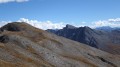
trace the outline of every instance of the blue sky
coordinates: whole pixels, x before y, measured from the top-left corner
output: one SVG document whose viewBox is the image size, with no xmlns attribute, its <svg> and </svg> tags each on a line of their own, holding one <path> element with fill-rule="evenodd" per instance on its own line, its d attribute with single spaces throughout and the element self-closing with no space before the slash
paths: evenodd
<svg viewBox="0 0 120 67">
<path fill-rule="evenodd" d="M 77 25 L 90 25 L 94 22 L 99 21 L 108 21 L 110 19 L 116 19 L 120 17 L 120 0 L 25 0 L 27 1 L 22 0 L 22 2 L 17 2 L 21 0 L 13 0 L 12 2 L 8 0 L 6 0 L 6 3 L 1 0 L 0 3 L 0 21 L 16 21 L 20 19 L 21 18 L 26 18 L 30 20 L 44 21 L 48 21 L 48 20 L 54 23 L 60 23 L 60 22 L 72 24 Z M 119 24 L 118 22 L 118 21 L 116 22 Z"/>
</svg>

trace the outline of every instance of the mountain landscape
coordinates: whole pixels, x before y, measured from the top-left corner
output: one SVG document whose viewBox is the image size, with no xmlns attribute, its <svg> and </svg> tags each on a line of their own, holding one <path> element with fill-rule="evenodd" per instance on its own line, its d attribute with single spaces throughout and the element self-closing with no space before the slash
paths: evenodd
<svg viewBox="0 0 120 67">
<path fill-rule="evenodd" d="M 64 29 L 55 30 L 49 29 L 46 31 L 51 32 L 59 36 L 62 36 L 68 38 L 72 40 L 77 41 L 81 43 L 83 43 L 96 48 L 99 49 L 100 49 L 107 52 L 114 54 L 120 54 L 119 50 L 120 52 L 120 28 L 116 28 L 106 27 L 108 26 L 104 27 L 99 27 L 95 29 L 92 29 L 86 26 L 84 27 L 75 27 L 71 25 L 67 24 L 66 27 L 62 28 Z"/>
<path fill-rule="evenodd" d="M 0 0 L 0 67 L 120 67 L 120 13 L 120 0 Z"/>
<path fill-rule="evenodd" d="M 119 67 L 120 65 L 120 56 L 118 55 L 114 55 L 107 52 L 97 49 L 95 48 L 103 47 L 103 45 L 101 47 L 97 40 L 92 36 L 94 35 L 100 37 L 100 38 L 105 36 L 108 34 L 105 32 L 98 31 L 88 28 L 90 27 L 75 28 L 77 27 L 70 26 L 70 28 L 69 30 L 69 25 L 68 27 L 57 31 L 61 31 L 61 33 L 59 33 L 59 35 L 64 34 L 64 36 L 66 36 L 70 38 L 74 38 L 73 37 L 72 35 L 76 35 L 75 40 L 79 39 L 82 43 L 68 39 L 48 32 L 34 27 L 24 22 L 12 22 L 14 23 L 9 23 L 0 28 L 0 67 Z M 119 44 L 119 41 L 112 41 L 116 43 L 115 45 Z M 83 42 L 79 37 L 81 36 L 83 36 Z M 66 31 L 66 34 L 62 33 L 62 31 Z M 88 37 L 84 36 L 86 35 L 91 35 Z M 84 44 L 83 43 L 84 43 L 84 41 L 89 41 Z M 117 31 L 117 33 L 112 33 L 118 35 L 116 34 L 120 31 Z M 78 33 L 76 33 L 74 32 L 78 31 Z M 104 44 L 105 43 L 101 41 L 103 44 Z M 90 43 L 91 46 L 87 46 L 89 45 Z M 71 32 L 69 31 L 70 30 L 71 30 Z M 92 35 L 90 34 L 93 33 Z M 72 33 L 73 31 L 74 33 Z M 89 44 L 87 45 L 85 44 Z M 67 34 L 68 33 L 70 34 Z M 79 33 L 79 36 L 78 35 Z M 96 34 L 98 35 L 95 35 Z M 72 37 L 69 37 L 70 36 Z M 92 39 L 89 39 L 90 38 Z"/>
</svg>

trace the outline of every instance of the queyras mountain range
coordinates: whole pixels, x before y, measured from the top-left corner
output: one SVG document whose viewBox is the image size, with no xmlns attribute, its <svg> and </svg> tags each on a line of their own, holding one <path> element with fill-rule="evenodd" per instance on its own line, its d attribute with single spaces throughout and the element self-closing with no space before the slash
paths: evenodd
<svg viewBox="0 0 120 67">
<path fill-rule="evenodd" d="M 120 54 L 120 28 L 103 27 L 95 28 L 97 29 L 92 29 L 86 26 L 84 27 L 75 27 L 71 25 L 67 24 L 66 27 L 62 28 L 64 29 L 55 30 L 49 29 L 46 31 L 50 32 L 54 33 L 54 34 L 68 38 L 72 40 L 77 41 L 81 43 L 83 43 L 96 48 L 100 49 L 104 51 L 106 51 L 110 53 L 116 54 Z"/>
</svg>

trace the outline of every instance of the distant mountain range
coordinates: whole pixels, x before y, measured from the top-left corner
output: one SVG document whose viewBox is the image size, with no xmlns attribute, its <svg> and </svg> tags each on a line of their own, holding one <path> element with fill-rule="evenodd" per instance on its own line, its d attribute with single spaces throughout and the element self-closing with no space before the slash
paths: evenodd
<svg viewBox="0 0 120 67">
<path fill-rule="evenodd" d="M 109 31 L 116 30 L 120 30 L 120 27 L 113 27 L 113 28 L 109 26 L 104 26 L 100 27 L 97 27 L 96 30 L 101 30 L 111 32 Z"/>
<path fill-rule="evenodd" d="M 71 25 L 67 24 L 66 27 L 65 27 L 62 29 L 56 30 L 48 29 L 47 31 L 55 34 L 61 36 L 68 38 L 72 40 L 77 41 L 81 43 L 83 43 L 96 48 L 109 52 L 115 54 L 120 54 L 120 28 L 112 28 L 108 26 L 104 27 L 99 27 L 95 29 L 92 29 L 86 26 L 84 27 L 75 27 Z"/>
</svg>

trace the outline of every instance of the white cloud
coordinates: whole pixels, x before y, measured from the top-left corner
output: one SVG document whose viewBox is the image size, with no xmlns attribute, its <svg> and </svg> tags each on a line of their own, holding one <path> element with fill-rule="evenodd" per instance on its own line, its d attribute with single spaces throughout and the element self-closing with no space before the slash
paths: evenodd
<svg viewBox="0 0 120 67">
<path fill-rule="evenodd" d="M 4 3 L 13 2 L 26 2 L 30 0 L 0 0 L 0 3 Z"/>
<path fill-rule="evenodd" d="M 61 22 L 55 23 L 51 21 L 41 21 L 35 20 L 31 20 L 24 18 L 20 18 L 20 19 L 16 21 L 21 22 L 25 22 L 33 26 L 44 30 L 49 29 L 61 29 L 67 25 L 65 24 L 69 24 L 67 23 Z M 120 24 L 119 19 L 110 19 L 106 20 L 102 20 L 94 22 L 92 22 L 89 26 L 89 27 L 94 28 L 104 26 L 116 27 L 120 27 Z M 86 22 L 87 23 L 86 21 L 84 25 L 84 22 L 82 25 L 81 23 L 76 25 L 75 23 L 71 23 L 71 25 L 78 27 L 82 27 L 86 26 Z M 11 21 L 1 21 L 0 23 L 0 27 L 8 23 L 13 22 Z"/>
<path fill-rule="evenodd" d="M 65 27 L 66 24 L 62 22 L 56 23 L 51 22 L 53 21 L 45 21 L 31 20 L 23 18 L 21 18 L 17 21 L 20 22 L 25 22 L 32 25 L 32 26 L 42 29 L 46 30 L 47 29 L 63 29 L 61 28 Z"/>
<path fill-rule="evenodd" d="M 90 27 L 98 27 L 105 26 L 116 27 L 120 27 L 120 18 L 116 18 L 114 19 L 103 20 L 101 21 L 102 20 L 98 21 L 92 23 L 93 26 Z"/>
<path fill-rule="evenodd" d="M 109 22 L 120 22 L 120 18 L 115 18 L 117 19 L 108 19 Z"/>
</svg>

